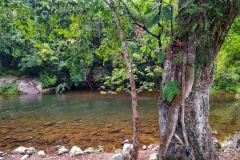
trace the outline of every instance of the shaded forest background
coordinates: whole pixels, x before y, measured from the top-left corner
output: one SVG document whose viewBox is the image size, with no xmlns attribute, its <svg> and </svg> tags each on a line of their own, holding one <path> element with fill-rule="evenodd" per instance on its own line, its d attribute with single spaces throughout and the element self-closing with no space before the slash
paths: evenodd
<svg viewBox="0 0 240 160">
<path fill-rule="evenodd" d="M 79 87 L 111 89 L 118 92 L 129 90 L 128 74 L 121 50 L 121 43 L 111 13 L 102 0 L 81 1 L 49 0 L 44 1 L 26 0 L 19 1 L 11 0 L 2 0 L 0 3 L 0 67 L 0 76 L 9 75 L 37 77 L 42 81 L 43 88 L 56 87 L 56 92 L 62 92 L 65 88 Z M 134 4 L 126 3 L 134 17 L 130 17 L 127 9 L 120 5 L 122 11 L 120 19 L 123 26 L 129 48 L 129 52 L 134 74 L 139 91 L 147 90 L 148 91 L 159 90 L 162 72 L 162 63 L 164 60 L 164 50 L 169 42 L 176 43 L 178 39 L 174 36 L 178 29 L 176 23 L 171 19 L 176 18 L 175 13 L 171 13 L 171 9 L 169 3 L 164 3 L 163 13 L 164 17 L 160 19 L 154 9 L 158 6 L 152 2 L 148 2 L 140 0 Z M 215 68 L 215 81 L 212 90 L 219 90 L 240 92 L 240 17 L 237 17 L 218 56 Z M 144 25 L 149 32 L 143 30 L 135 25 L 132 19 L 140 18 L 145 22 Z M 163 52 L 159 52 L 157 39 L 153 38 L 150 32 L 154 34 L 161 33 L 161 40 L 163 48 Z M 163 25 L 162 29 L 157 25 L 160 20 Z"/>
</svg>

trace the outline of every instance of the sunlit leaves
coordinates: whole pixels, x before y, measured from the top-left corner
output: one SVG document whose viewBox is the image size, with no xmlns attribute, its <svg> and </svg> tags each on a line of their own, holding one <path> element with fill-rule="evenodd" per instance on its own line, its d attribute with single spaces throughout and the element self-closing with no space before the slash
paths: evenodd
<svg viewBox="0 0 240 160">
<path fill-rule="evenodd" d="M 166 83 L 162 91 L 162 96 L 166 98 L 167 98 L 168 103 L 169 102 L 172 102 L 173 98 L 179 93 L 178 86 L 178 82 L 174 81 L 166 81 Z"/>
</svg>

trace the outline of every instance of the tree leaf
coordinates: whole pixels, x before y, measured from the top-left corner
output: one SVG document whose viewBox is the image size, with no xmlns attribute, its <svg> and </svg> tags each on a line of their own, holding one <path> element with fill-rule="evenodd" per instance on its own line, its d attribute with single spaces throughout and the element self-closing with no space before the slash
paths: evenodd
<svg viewBox="0 0 240 160">
<path fill-rule="evenodd" d="M 165 6 L 163 8 L 163 16 L 168 20 L 170 20 L 172 18 L 171 11 L 171 6 L 169 5 Z"/>
<path fill-rule="evenodd" d="M 174 81 L 166 81 L 166 83 L 162 91 L 162 96 L 168 99 L 167 100 L 167 101 L 172 102 L 173 98 L 179 93 L 178 84 L 178 82 Z"/>
<path fill-rule="evenodd" d="M 152 21 L 152 24 L 156 24 L 159 23 L 160 19 L 160 15 L 156 15 L 156 17 L 155 15 Z"/>
<path fill-rule="evenodd" d="M 165 57 L 163 53 L 162 52 L 161 50 L 158 54 L 158 60 L 160 63 L 161 64 L 165 61 Z"/>
</svg>

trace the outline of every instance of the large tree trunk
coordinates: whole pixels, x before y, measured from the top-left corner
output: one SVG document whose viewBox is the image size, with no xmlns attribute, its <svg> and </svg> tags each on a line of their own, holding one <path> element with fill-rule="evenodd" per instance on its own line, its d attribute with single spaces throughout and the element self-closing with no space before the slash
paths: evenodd
<svg viewBox="0 0 240 160">
<path fill-rule="evenodd" d="M 160 95 L 159 102 L 159 117 L 160 139 L 160 146 L 159 155 L 161 160 L 169 158 L 178 159 L 177 158 L 203 160 L 213 160 L 218 159 L 212 139 L 211 130 L 208 123 L 209 109 L 209 91 L 213 81 L 214 71 L 214 62 L 218 52 L 234 19 L 239 11 L 239 2 L 236 0 L 234 1 L 222 2 L 218 2 L 224 16 L 217 18 L 213 15 L 214 13 L 210 9 L 205 12 L 198 12 L 194 15 L 186 14 L 186 12 L 178 14 L 180 28 L 185 28 L 189 29 L 189 32 L 182 33 L 179 38 L 181 43 L 176 42 L 169 45 L 166 50 L 166 59 L 164 63 L 164 70 L 162 82 L 162 87 L 165 87 L 167 81 L 178 81 L 179 94 L 176 95 L 172 102 L 168 102 L 166 98 Z M 196 27 L 194 32 L 190 32 L 190 31 L 199 20 L 205 23 L 210 22 L 208 30 L 206 32 L 206 27 L 203 29 L 200 24 Z M 205 3 L 204 1 L 193 1 L 199 6 Z M 188 1 L 180 1 L 181 4 L 190 5 Z M 217 2 L 211 0 L 213 4 Z"/>
</svg>

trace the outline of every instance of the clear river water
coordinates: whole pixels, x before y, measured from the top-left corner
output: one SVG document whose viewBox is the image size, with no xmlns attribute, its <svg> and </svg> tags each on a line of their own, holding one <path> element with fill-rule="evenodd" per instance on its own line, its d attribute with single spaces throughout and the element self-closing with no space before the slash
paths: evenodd
<svg viewBox="0 0 240 160">
<path fill-rule="evenodd" d="M 54 151 L 57 145 L 63 145 L 69 148 L 76 145 L 84 149 L 87 147 L 92 147 L 96 148 L 99 145 L 103 145 L 106 151 L 110 151 L 114 148 L 121 148 L 121 142 L 127 139 L 131 140 L 132 131 L 132 114 L 130 94 L 124 93 L 113 95 L 108 94 L 103 95 L 98 91 L 74 91 L 59 95 L 54 94 L 36 95 L 22 95 L 0 96 L 0 150 L 4 151 L 13 149 L 19 146 L 34 147 L 39 150 L 42 149 L 48 152 Z M 234 94 L 216 93 L 211 95 L 210 106 L 210 127 L 219 133 L 215 137 L 221 140 L 235 132 L 240 130 L 240 102 L 234 99 Z M 138 100 L 141 125 L 140 123 L 140 137 L 141 145 L 147 145 L 155 143 L 159 144 L 158 117 L 158 108 L 157 103 L 159 94 L 156 92 L 148 93 L 139 93 Z"/>
</svg>

